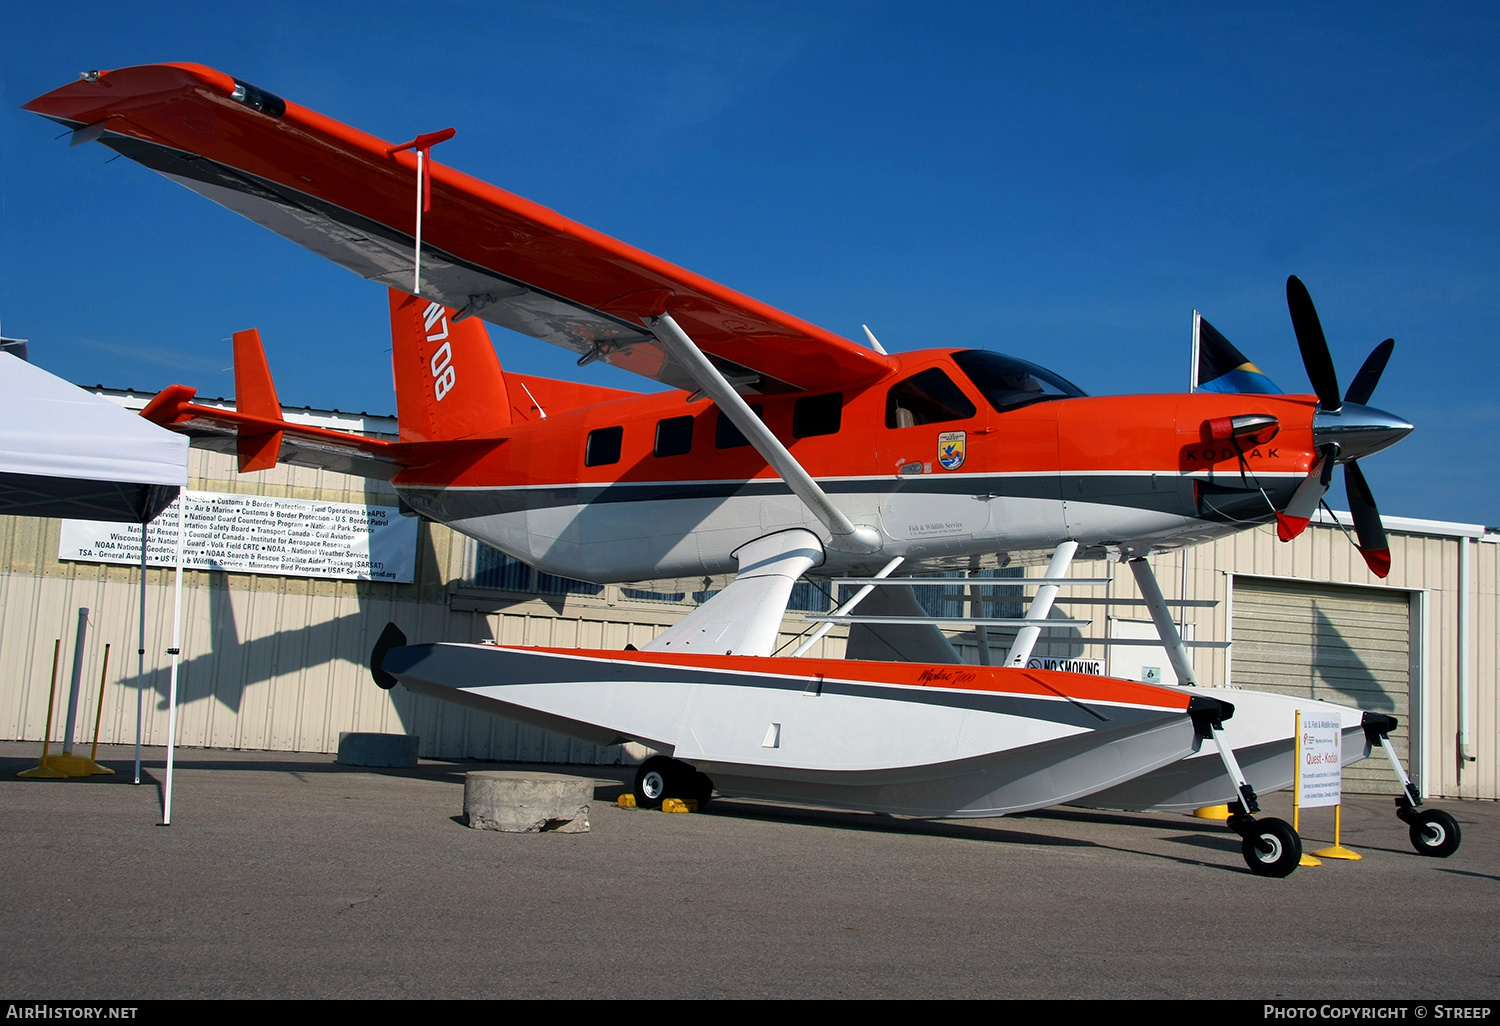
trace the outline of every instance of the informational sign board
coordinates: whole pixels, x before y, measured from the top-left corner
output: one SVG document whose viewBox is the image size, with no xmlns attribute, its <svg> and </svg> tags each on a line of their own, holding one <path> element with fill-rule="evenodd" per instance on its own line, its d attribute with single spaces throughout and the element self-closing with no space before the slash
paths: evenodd
<svg viewBox="0 0 1500 1026">
<path fill-rule="evenodd" d="M 1341 721 L 1336 717 L 1303 714 L 1299 717 L 1298 748 L 1298 804 L 1303 807 L 1337 806 L 1341 800 Z"/>
<path fill-rule="evenodd" d="M 271 575 L 409 583 L 414 580 L 417 519 L 400 516 L 398 508 L 221 493 L 185 492 L 185 518 L 184 567 Z M 141 525 L 63 519 L 59 560 L 132 564 L 140 563 Z M 178 508 L 176 502 L 148 525 L 147 565 L 175 566 Z"/>
<path fill-rule="evenodd" d="M 1058 658 L 1033 656 L 1028 659 L 1027 667 L 1035 669 L 1056 670 L 1075 673 L 1104 676 L 1104 660 L 1083 658 Z"/>
</svg>

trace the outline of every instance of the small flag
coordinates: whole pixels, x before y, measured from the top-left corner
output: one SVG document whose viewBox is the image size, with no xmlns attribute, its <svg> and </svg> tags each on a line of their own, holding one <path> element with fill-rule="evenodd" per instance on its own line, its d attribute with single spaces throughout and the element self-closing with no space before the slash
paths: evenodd
<svg viewBox="0 0 1500 1026">
<path fill-rule="evenodd" d="M 1281 394 L 1282 390 L 1205 319 L 1198 318 L 1197 373 L 1196 391 L 1227 393 Z"/>
</svg>

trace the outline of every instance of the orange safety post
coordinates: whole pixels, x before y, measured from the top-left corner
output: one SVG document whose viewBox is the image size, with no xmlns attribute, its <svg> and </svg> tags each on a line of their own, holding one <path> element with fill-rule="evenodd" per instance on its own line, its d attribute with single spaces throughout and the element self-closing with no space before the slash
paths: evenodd
<svg viewBox="0 0 1500 1026">
<path fill-rule="evenodd" d="M 54 655 L 49 693 L 49 704 L 44 739 L 44 746 L 41 758 L 36 767 L 18 773 L 18 777 L 38 779 L 58 779 L 65 778 L 69 775 L 48 766 L 48 754 L 50 746 L 50 736 L 55 700 L 55 693 L 60 653 L 60 639 L 56 639 L 54 647 Z"/>
<path fill-rule="evenodd" d="M 101 671 L 101 683 L 99 697 L 96 709 L 96 720 L 90 759 L 97 767 L 95 772 L 113 772 L 97 766 L 96 758 L 102 713 L 102 708 L 107 678 L 107 669 L 109 657 L 110 645 L 106 644 L 103 656 L 103 667 Z"/>
</svg>

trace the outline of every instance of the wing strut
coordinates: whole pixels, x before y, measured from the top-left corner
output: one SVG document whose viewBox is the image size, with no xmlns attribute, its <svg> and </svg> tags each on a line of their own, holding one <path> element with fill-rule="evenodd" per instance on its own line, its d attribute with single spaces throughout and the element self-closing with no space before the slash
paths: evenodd
<svg viewBox="0 0 1500 1026">
<path fill-rule="evenodd" d="M 669 314 L 664 313 L 646 322 L 663 346 L 688 372 L 700 389 L 709 396 L 832 535 L 831 547 L 858 553 L 877 552 L 882 546 L 881 536 L 873 527 L 854 525 L 785 447 L 753 412 L 748 405 Z"/>
</svg>

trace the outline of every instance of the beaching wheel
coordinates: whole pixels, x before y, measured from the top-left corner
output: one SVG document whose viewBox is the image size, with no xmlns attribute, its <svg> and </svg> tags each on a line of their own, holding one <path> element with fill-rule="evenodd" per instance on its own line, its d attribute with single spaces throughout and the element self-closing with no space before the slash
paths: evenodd
<svg viewBox="0 0 1500 1026">
<path fill-rule="evenodd" d="M 1300 837 L 1287 822 L 1275 818 L 1255 820 L 1254 828 L 1245 833 L 1242 843 L 1242 853 L 1248 867 L 1257 875 L 1272 877 L 1286 877 L 1296 869 L 1301 860 L 1302 848 Z"/>
<path fill-rule="evenodd" d="M 637 771 L 633 790 L 638 808 L 659 809 L 665 799 L 684 797 L 681 782 L 681 764 L 665 756 L 653 756 L 644 762 Z"/>
<path fill-rule="evenodd" d="M 1461 841 L 1461 834 L 1457 823 L 1452 816 L 1441 810 L 1431 809 L 1414 813 L 1410 819 L 1409 834 L 1412 845 L 1419 855 L 1445 858 L 1457 851 Z"/>
</svg>

